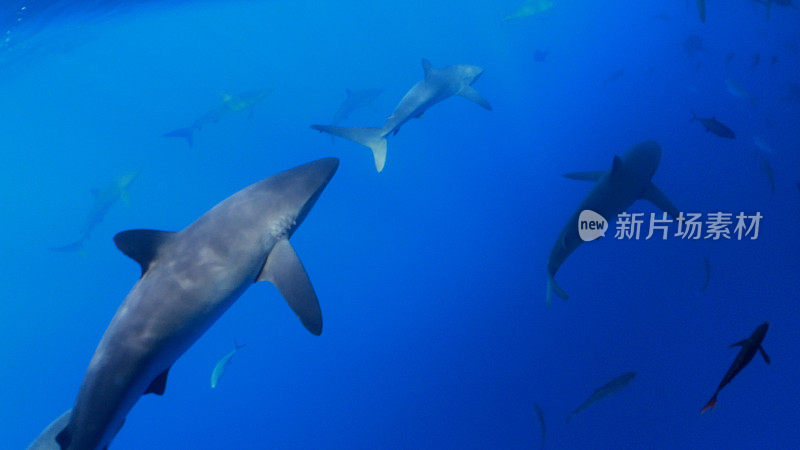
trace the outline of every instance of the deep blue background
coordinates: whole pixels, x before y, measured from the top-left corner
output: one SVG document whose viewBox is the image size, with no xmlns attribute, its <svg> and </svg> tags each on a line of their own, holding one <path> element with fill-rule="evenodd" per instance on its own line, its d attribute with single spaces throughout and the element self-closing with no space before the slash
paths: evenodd
<svg viewBox="0 0 800 450">
<path fill-rule="evenodd" d="M 272 285 L 255 285 L 173 366 L 165 397 L 147 396 L 136 405 L 112 448 L 530 448 L 540 445 L 534 401 L 545 409 L 550 448 L 787 448 L 800 446 L 798 296 L 800 196 L 800 104 L 784 100 L 788 83 L 800 81 L 800 11 L 776 7 L 768 23 L 762 7 L 746 0 L 709 3 L 708 21 L 700 24 L 693 3 L 565 1 L 539 17 L 503 22 L 520 1 L 412 2 L 227 1 L 126 9 L 116 4 L 41 15 L 12 26 L 20 39 L 4 49 L 11 55 L 0 70 L 0 271 L 4 293 L 0 308 L 0 440 L 5 448 L 23 448 L 54 418 L 71 406 L 91 354 L 118 305 L 137 279 L 139 267 L 115 249 L 110 237 L 120 230 L 140 227 L 179 230 L 233 192 L 273 173 L 325 155 L 342 158 L 339 171 L 292 240 L 320 297 L 325 323 L 322 337 L 307 334 Z M 545 262 L 558 232 L 591 185 L 560 177 L 566 171 L 608 169 L 613 156 L 645 138 L 660 141 L 664 155 L 654 180 L 682 211 L 762 212 L 761 236 L 757 241 L 598 241 L 577 250 L 556 277 L 572 298 L 545 307 Z M 350 125 L 378 126 L 421 75 L 422 56 L 439 66 L 467 62 L 487 69 L 475 86 L 495 107 L 490 113 L 461 98 L 446 101 L 390 139 L 386 170 L 376 174 L 368 149 L 310 131 L 310 123 L 329 123 L 347 88 L 385 88 L 375 107 L 352 115 Z M 145 169 L 130 191 L 130 206 L 116 205 L 89 240 L 84 256 L 48 250 L 75 239 L 91 203 L 90 190 L 142 165 Z M 257 88 L 275 89 L 250 119 L 236 114 L 197 133 L 194 148 L 160 134 L 187 124 L 219 103 L 220 94 Z M 757 357 L 720 395 L 716 411 L 698 414 L 736 355 L 727 345 L 745 338 L 764 320 L 772 324 L 763 344 L 773 361 L 769 367 Z M 630 387 L 564 423 L 565 417 L 597 387 L 625 371 L 639 372 Z M 735 141 L 719 139 L 689 121 L 691 111 L 721 119 L 738 133 Z M 777 184 L 774 197 L 754 155 L 756 135 L 769 144 Z M 208 382 L 214 363 L 232 348 L 234 340 L 245 344 L 216 390 Z M 680 46 L 691 32 L 700 35 L 708 51 L 690 59 Z M 753 104 L 726 91 L 725 78 L 736 80 L 758 99 Z M 711 260 L 712 280 L 703 294 L 703 255 Z M 655 212 L 651 205 L 638 201 L 630 211 Z M 535 50 L 550 51 L 545 62 L 534 62 Z M 625 72 L 617 81 L 604 81 L 619 68 Z M 754 53 L 761 53 L 761 65 L 749 67 Z M 17 13 L 8 7 L 0 24 Z"/>
</svg>

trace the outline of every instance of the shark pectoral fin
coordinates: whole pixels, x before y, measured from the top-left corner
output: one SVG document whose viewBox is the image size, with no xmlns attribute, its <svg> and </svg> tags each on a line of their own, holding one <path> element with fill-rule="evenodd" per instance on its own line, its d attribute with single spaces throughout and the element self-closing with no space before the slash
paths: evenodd
<svg viewBox="0 0 800 450">
<path fill-rule="evenodd" d="M 740 341 L 730 345 L 730 349 L 731 348 L 739 346 L 743 346 L 747 341 L 747 339 Z"/>
<path fill-rule="evenodd" d="M 766 363 L 769 364 L 770 364 L 770 359 L 763 348 L 760 344 L 758 349 Z"/>
<path fill-rule="evenodd" d="M 480 106 L 488 110 L 492 110 L 491 106 L 475 89 L 470 86 L 466 86 L 457 94 L 474 102 Z"/>
<path fill-rule="evenodd" d="M 69 434 L 70 434 L 66 429 L 70 421 L 72 409 L 70 409 L 64 413 L 48 425 L 42 433 L 37 437 L 35 441 L 28 446 L 28 450 L 60 450 L 63 448 L 58 437 L 64 433 L 64 438 L 71 441 Z"/>
<path fill-rule="evenodd" d="M 114 236 L 114 241 L 118 249 L 141 265 L 142 275 L 146 272 L 150 265 L 157 255 L 159 247 L 171 237 L 175 232 L 142 229 L 122 231 Z"/>
<path fill-rule="evenodd" d="M 153 393 L 160 396 L 164 394 L 166 387 L 167 379 L 170 368 L 167 369 L 154 379 L 145 392 L 145 394 Z"/>
<path fill-rule="evenodd" d="M 563 175 L 564 177 L 575 180 L 588 181 L 592 181 L 596 182 L 607 172 L 603 171 L 586 171 L 584 172 L 577 172 L 567 173 Z"/>
<path fill-rule="evenodd" d="M 282 239 L 277 242 L 268 256 L 265 264 L 256 281 L 268 281 L 275 285 L 278 290 L 309 332 L 315 335 L 320 335 L 322 331 L 322 321 L 321 312 L 318 300 L 304 267 L 287 239 Z"/>
<path fill-rule="evenodd" d="M 617 155 L 615 155 L 612 161 L 612 167 L 610 172 L 611 176 L 613 176 L 619 173 L 622 168 L 623 164 L 621 158 Z"/>
<path fill-rule="evenodd" d="M 422 58 L 422 67 L 424 71 L 426 79 L 430 76 L 433 69 L 433 67 L 431 63 L 426 58 Z"/>
<path fill-rule="evenodd" d="M 643 194 L 641 198 L 647 200 L 655 204 L 660 209 L 670 215 L 673 219 L 678 218 L 679 212 L 672 202 L 668 199 L 664 193 L 662 192 L 651 182 Z"/>
</svg>

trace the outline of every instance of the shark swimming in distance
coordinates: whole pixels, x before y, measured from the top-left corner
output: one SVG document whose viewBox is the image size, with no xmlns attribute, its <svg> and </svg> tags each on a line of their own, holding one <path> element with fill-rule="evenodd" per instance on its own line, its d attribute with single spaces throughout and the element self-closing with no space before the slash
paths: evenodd
<svg viewBox="0 0 800 450">
<path fill-rule="evenodd" d="M 483 69 L 477 66 L 469 65 L 453 65 L 435 69 L 427 59 L 422 59 L 422 65 L 425 75 L 424 79 L 415 84 L 404 96 L 382 128 L 356 127 L 345 127 L 329 125 L 311 125 L 312 129 L 354 141 L 371 149 L 377 171 L 381 173 L 385 164 L 387 148 L 387 136 L 396 134 L 405 123 L 414 118 L 420 118 L 430 107 L 452 96 L 462 96 L 474 102 L 488 110 L 492 109 L 490 105 L 472 86 L 482 75 Z"/>
<path fill-rule="evenodd" d="M 735 133 L 729 127 L 718 121 L 715 117 L 705 118 L 698 117 L 693 111 L 691 121 L 697 121 L 702 124 L 706 131 L 722 138 L 731 139 L 735 139 L 736 137 Z"/>
<path fill-rule="evenodd" d="M 563 228 L 551 250 L 547 266 L 548 281 L 547 286 L 547 304 L 550 304 L 551 292 L 555 291 L 557 295 L 563 299 L 567 299 L 568 295 L 555 281 L 555 275 L 564 262 L 583 242 L 579 234 L 579 217 L 582 211 L 590 210 L 599 214 L 609 223 L 613 223 L 614 218 L 633 204 L 638 199 L 648 200 L 672 217 L 677 218 L 679 213 L 677 209 L 661 190 L 651 180 L 659 165 L 662 151 L 660 145 L 654 141 L 645 141 L 632 147 L 621 156 L 614 156 L 611 169 L 607 171 L 579 172 L 565 174 L 566 178 L 596 182 L 594 187 L 576 209 Z"/>
<path fill-rule="evenodd" d="M 128 193 L 131 185 L 138 177 L 143 169 L 139 168 L 118 178 L 110 185 L 101 189 L 92 189 L 91 193 L 93 198 L 93 202 L 92 207 L 81 229 L 77 240 L 65 245 L 51 248 L 51 250 L 61 252 L 76 252 L 82 250 L 86 242 L 90 237 L 94 229 L 101 223 L 112 206 L 119 201 L 126 203 L 128 202 Z"/>
<path fill-rule="evenodd" d="M 356 90 L 346 89 L 346 97 L 340 105 L 333 117 L 331 125 L 339 125 L 351 116 L 351 114 L 358 110 L 371 106 L 382 93 L 383 89 L 364 89 Z"/>
<path fill-rule="evenodd" d="M 194 133 L 202 129 L 207 125 L 219 122 L 222 118 L 238 112 L 246 111 L 249 117 L 253 116 L 255 106 L 264 100 L 273 91 L 269 90 L 253 90 L 241 93 L 237 95 L 224 94 L 220 105 L 196 119 L 190 126 L 178 129 L 165 133 L 162 137 L 178 137 L 186 139 L 190 147 L 193 146 L 194 138 Z"/>
<path fill-rule="evenodd" d="M 269 177 L 249 186 L 218 204 L 182 231 L 131 230 L 118 233 L 113 240 L 118 248 L 141 265 L 141 277 L 128 294 L 106 330 L 88 367 L 73 407 L 50 425 L 28 448 L 35 450 L 71 450 L 106 449 L 123 425 L 125 418 L 141 396 L 150 393 L 164 395 L 169 369 L 253 283 L 269 280 L 276 287 L 308 331 L 315 335 L 322 333 L 322 318 L 317 297 L 304 268 L 289 241 L 337 170 L 339 161 L 333 157 L 308 163 Z"/>
</svg>

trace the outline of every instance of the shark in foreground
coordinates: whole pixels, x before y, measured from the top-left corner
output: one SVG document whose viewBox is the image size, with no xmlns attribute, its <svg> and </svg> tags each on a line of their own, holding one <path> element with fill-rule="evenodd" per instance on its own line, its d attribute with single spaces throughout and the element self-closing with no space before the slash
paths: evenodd
<svg viewBox="0 0 800 450">
<path fill-rule="evenodd" d="M 128 192 L 131 185 L 138 177 L 143 169 L 139 168 L 118 178 L 110 185 L 102 189 L 92 189 L 93 203 L 92 207 L 80 231 L 79 238 L 75 241 L 66 245 L 50 248 L 54 251 L 67 252 L 73 252 L 81 250 L 93 231 L 102 221 L 112 206 L 119 201 L 128 202 Z"/>
<path fill-rule="evenodd" d="M 654 141 L 645 141 L 632 147 L 621 156 L 614 156 L 611 169 L 607 171 L 565 173 L 566 178 L 596 182 L 594 187 L 574 212 L 562 230 L 551 251 L 547 266 L 548 281 L 547 301 L 549 305 L 552 290 L 561 298 L 567 299 L 568 295 L 555 281 L 554 276 L 569 255 L 577 249 L 583 242 L 579 234 L 579 215 L 584 210 L 590 210 L 599 214 L 609 223 L 613 223 L 614 218 L 639 199 L 646 199 L 674 218 L 678 218 L 678 210 L 672 203 L 651 181 L 659 165 L 661 154 L 661 146 Z"/>
<path fill-rule="evenodd" d="M 215 366 L 212 372 L 210 383 L 211 388 L 216 388 L 220 380 L 224 374 L 228 364 L 230 363 L 234 355 L 240 350 L 245 347 L 244 345 L 234 344 L 234 349 L 232 350 L 219 360 Z"/>
<path fill-rule="evenodd" d="M 635 372 L 627 372 L 615 378 L 604 385 L 596 389 L 589 398 L 585 401 L 567 417 L 566 421 L 567 423 L 577 414 L 583 411 L 597 401 L 612 395 L 618 392 L 628 385 L 632 381 L 636 374 Z"/>
<path fill-rule="evenodd" d="M 753 358 L 759 351 L 767 364 L 771 361 L 761 345 L 769 326 L 768 321 L 759 326 L 747 339 L 738 342 L 731 345 L 731 347 L 741 346 L 740 351 L 711 398 L 701 411 L 701 413 L 705 412 L 714 408 L 717 402 L 717 397 L 721 389 L 725 387 Z"/>
<path fill-rule="evenodd" d="M 90 363 L 73 408 L 54 421 L 29 448 L 63 450 L 106 449 L 122 426 L 127 415 L 142 395 L 152 393 L 163 396 L 170 367 L 235 301 L 253 282 L 268 281 L 274 284 L 307 329 L 314 335 L 322 334 L 322 319 L 317 297 L 304 268 L 288 240 L 305 218 L 338 167 L 338 159 L 328 158 L 309 163 L 267 178 L 248 187 L 221 202 L 182 231 L 131 230 L 117 234 L 114 240 L 119 249 L 141 265 L 142 276 L 124 300 L 104 334 Z"/>
<path fill-rule="evenodd" d="M 220 105 L 195 120 L 190 126 L 174 130 L 164 134 L 163 137 L 178 137 L 186 139 L 190 147 L 193 146 L 194 137 L 194 133 L 202 129 L 207 125 L 219 122 L 223 118 L 236 112 L 247 111 L 249 117 L 252 117 L 255 106 L 269 96 L 272 90 L 254 90 L 241 93 L 237 95 L 224 94 Z"/>
<path fill-rule="evenodd" d="M 392 114 L 387 120 L 382 128 L 356 127 L 344 127 L 329 125 L 311 125 L 313 129 L 351 140 L 367 147 L 372 150 L 377 171 L 381 172 L 385 164 L 387 148 L 387 136 L 396 134 L 405 123 L 414 118 L 419 118 L 432 106 L 452 96 L 461 96 L 473 101 L 488 110 L 492 109 L 490 105 L 472 86 L 479 78 L 484 71 L 481 67 L 470 65 L 453 65 L 435 69 L 428 60 L 423 59 L 422 64 L 425 74 L 425 78 L 413 86 L 402 99 Z"/>
</svg>

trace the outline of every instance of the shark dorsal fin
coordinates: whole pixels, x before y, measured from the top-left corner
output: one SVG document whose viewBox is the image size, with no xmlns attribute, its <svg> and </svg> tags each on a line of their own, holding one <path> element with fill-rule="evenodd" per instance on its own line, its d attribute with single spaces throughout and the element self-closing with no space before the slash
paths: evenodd
<svg viewBox="0 0 800 450">
<path fill-rule="evenodd" d="M 142 229 L 122 231 L 114 236 L 114 241 L 118 249 L 141 265 L 142 271 L 142 276 L 147 271 L 150 265 L 155 258 L 161 245 L 169 239 L 175 232 Z"/>
<path fill-rule="evenodd" d="M 615 155 L 612 164 L 611 173 L 610 171 L 611 176 L 613 176 L 619 173 L 622 169 L 622 162 L 621 158 L 617 155 Z"/>
<path fill-rule="evenodd" d="M 423 57 L 422 62 L 422 67 L 424 71 L 426 79 L 430 76 L 433 69 L 433 67 L 429 60 Z"/>
<path fill-rule="evenodd" d="M 153 393 L 160 396 L 164 394 L 166 387 L 167 379 L 170 368 L 168 368 L 158 376 L 154 379 L 145 392 L 145 394 Z"/>
</svg>

